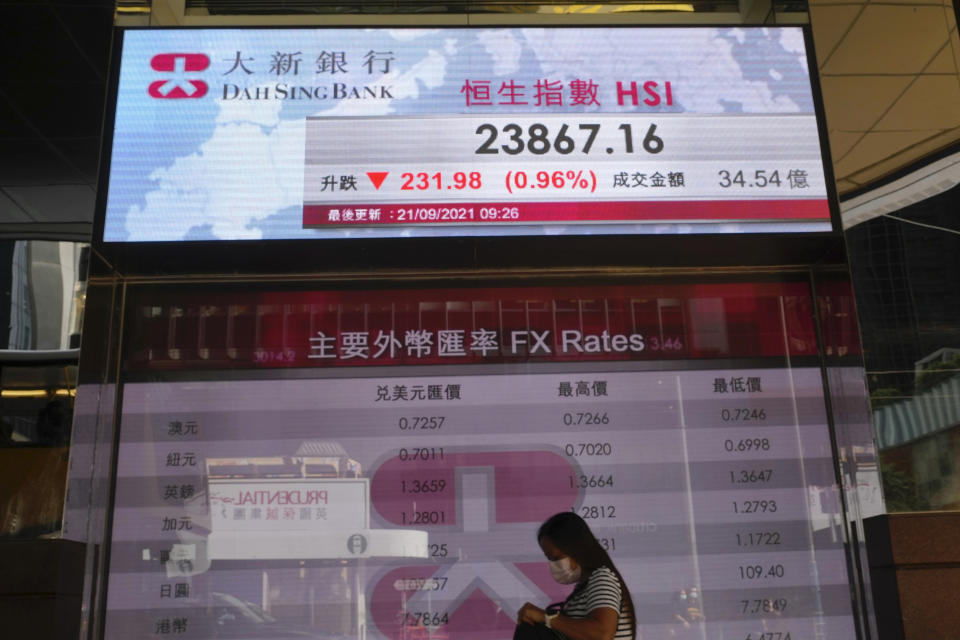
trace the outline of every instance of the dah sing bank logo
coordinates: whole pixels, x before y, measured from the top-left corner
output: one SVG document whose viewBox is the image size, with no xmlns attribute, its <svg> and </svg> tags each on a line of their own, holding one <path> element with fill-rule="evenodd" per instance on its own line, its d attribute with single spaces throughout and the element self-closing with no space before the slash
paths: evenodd
<svg viewBox="0 0 960 640">
<path fill-rule="evenodd" d="M 150 62 L 151 68 L 155 71 L 173 75 L 152 82 L 148 88 L 148 93 L 151 97 L 161 99 L 185 99 L 200 98 L 206 95 L 208 91 L 208 86 L 206 82 L 190 75 L 206 70 L 210 65 L 210 59 L 207 55 L 200 53 L 166 53 L 153 56 Z"/>
</svg>

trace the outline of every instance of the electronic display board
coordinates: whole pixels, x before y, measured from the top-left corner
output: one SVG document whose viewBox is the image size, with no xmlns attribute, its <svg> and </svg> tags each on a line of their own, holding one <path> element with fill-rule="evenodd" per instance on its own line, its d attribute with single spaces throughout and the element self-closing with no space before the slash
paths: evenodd
<svg viewBox="0 0 960 640">
<path fill-rule="evenodd" d="M 577 28 L 215 29 L 123 30 L 121 40 L 102 240 L 111 244 L 128 242 L 538 235 L 658 234 L 831 231 L 830 205 L 804 32 L 801 27 L 723 28 Z"/>
<path fill-rule="evenodd" d="M 613 559 L 632 592 L 640 639 L 845 640 L 856 637 L 845 550 L 837 525 L 839 501 L 810 291 L 806 282 L 763 282 L 357 291 L 132 292 L 121 409 L 104 621 L 106 638 L 264 638 L 496 640 L 511 638 L 517 609 L 526 601 L 543 605 L 563 599 L 571 587 L 555 583 L 535 537 L 540 521 L 567 509 L 582 515 Z"/>
</svg>

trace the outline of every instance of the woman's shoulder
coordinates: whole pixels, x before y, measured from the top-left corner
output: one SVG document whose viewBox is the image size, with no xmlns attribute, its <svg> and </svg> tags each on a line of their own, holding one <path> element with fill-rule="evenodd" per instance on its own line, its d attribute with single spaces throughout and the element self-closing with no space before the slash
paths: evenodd
<svg viewBox="0 0 960 640">
<path fill-rule="evenodd" d="M 605 606 L 616 609 L 620 609 L 622 592 L 619 581 L 614 572 L 608 567 L 598 567 L 592 571 L 583 585 L 572 599 L 576 601 L 587 610 L 591 610 L 601 606 Z"/>
<path fill-rule="evenodd" d="M 616 583 L 619 587 L 619 581 L 613 571 L 608 566 L 601 566 L 591 571 L 587 581 L 588 584 L 595 583 Z"/>
</svg>

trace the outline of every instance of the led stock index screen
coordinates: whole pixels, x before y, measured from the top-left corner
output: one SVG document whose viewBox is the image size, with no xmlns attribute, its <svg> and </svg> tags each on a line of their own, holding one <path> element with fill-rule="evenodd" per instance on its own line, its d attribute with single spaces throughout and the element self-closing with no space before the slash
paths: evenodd
<svg viewBox="0 0 960 640">
<path fill-rule="evenodd" d="M 759 640 L 848 640 L 855 636 L 821 374 L 805 285 L 736 284 L 703 286 L 562 288 L 253 294 L 216 301 L 149 302 L 135 320 L 128 370 L 151 375 L 124 385 L 106 619 L 108 639 L 178 637 L 469 640 L 505 640 L 512 637 L 515 613 L 526 600 L 543 606 L 563 599 L 571 587 L 555 583 L 534 535 L 540 523 L 555 512 L 574 511 L 587 521 L 632 590 L 640 638 Z M 230 327 L 197 343 L 209 324 Z"/>
<path fill-rule="evenodd" d="M 109 242 L 563 234 L 792 232 L 831 230 L 830 212 L 804 36 L 800 27 L 740 28 L 530 28 L 524 29 L 126 30 L 123 35 L 103 241 Z"/>
</svg>

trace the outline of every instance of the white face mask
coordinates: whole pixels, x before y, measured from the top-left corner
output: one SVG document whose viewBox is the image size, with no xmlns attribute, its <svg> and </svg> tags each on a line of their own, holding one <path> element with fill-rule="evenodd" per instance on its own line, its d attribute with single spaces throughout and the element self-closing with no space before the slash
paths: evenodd
<svg viewBox="0 0 960 640">
<path fill-rule="evenodd" d="M 581 576 L 581 571 L 579 566 L 575 568 L 571 568 L 571 561 L 569 557 L 565 557 L 558 560 L 549 562 L 551 574 L 554 580 L 561 584 L 570 584 L 578 582 Z"/>
</svg>

